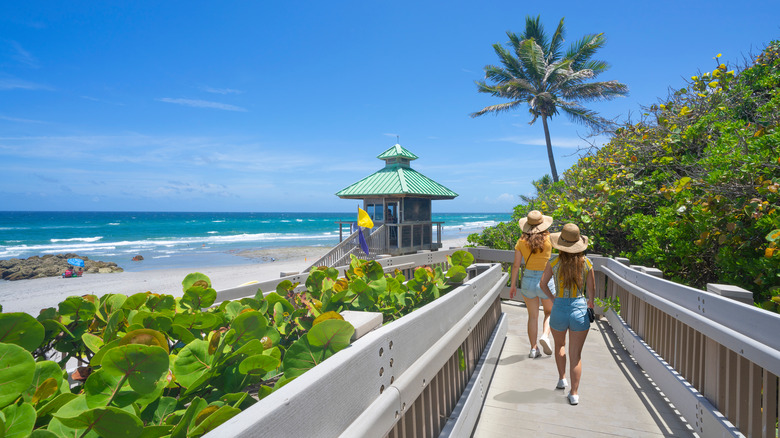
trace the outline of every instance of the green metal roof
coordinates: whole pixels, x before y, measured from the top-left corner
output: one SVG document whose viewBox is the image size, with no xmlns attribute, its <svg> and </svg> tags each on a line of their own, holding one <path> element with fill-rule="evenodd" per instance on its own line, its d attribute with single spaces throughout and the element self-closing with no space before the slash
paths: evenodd
<svg viewBox="0 0 780 438">
<path fill-rule="evenodd" d="M 418 158 L 415 154 L 404 148 L 400 144 L 396 144 L 376 157 L 383 160 L 391 158 L 401 157 L 406 158 L 410 160 L 414 160 Z"/>
<path fill-rule="evenodd" d="M 418 172 L 408 167 L 397 165 L 390 165 L 337 192 L 336 195 L 342 198 L 364 198 L 370 196 L 401 195 L 419 196 L 434 199 L 454 199 L 458 194 Z"/>
</svg>

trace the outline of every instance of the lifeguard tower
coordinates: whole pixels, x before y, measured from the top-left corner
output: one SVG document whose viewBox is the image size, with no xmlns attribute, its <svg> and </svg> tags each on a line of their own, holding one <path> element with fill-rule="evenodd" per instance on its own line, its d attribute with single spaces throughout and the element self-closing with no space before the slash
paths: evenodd
<svg viewBox="0 0 780 438">
<path fill-rule="evenodd" d="M 374 221 L 374 227 L 366 240 L 369 247 L 369 255 L 364 254 L 357 243 L 357 233 L 349 231 L 355 222 L 339 222 L 340 236 L 340 244 L 324 257 L 316 262 L 314 266 L 336 266 L 349 263 L 349 253 L 365 259 L 373 259 L 383 255 L 399 255 L 412 253 L 422 250 L 438 250 L 441 246 L 442 222 L 432 222 L 432 200 L 452 199 L 458 196 L 455 192 L 412 169 L 410 163 L 418 157 L 399 144 L 395 144 L 377 157 L 385 162 L 385 167 L 336 193 L 341 199 L 355 199 L 362 200 L 362 207 Z"/>
</svg>

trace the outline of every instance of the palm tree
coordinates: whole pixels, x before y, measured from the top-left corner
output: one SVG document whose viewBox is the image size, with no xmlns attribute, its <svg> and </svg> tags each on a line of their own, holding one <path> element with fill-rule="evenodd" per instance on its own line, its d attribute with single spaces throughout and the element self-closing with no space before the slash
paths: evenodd
<svg viewBox="0 0 780 438">
<path fill-rule="evenodd" d="M 573 121 L 597 130 L 609 127 L 612 123 L 595 112 L 584 107 L 580 104 L 598 100 L 608 100 L 628 94 L 628 86 L 617 81 L 587 82 L 607 70 L 609 66 L 605 61 L 591 60 L 595 52 L 605 44 L 606 40 L 602 33 L 587 35 L 572 44 L 566 52 L 562 51 L 565 30 L 563 17 L 550 40 L 545 33 L 539 17 L 526 17 L 525 30 L 521 36 L 507 31 L 510 47 L 514 53 L 498 44 L 492 45 L 503 66 L 489 65 L 485 67 L 485 79 L 491 82 L 477 81 L 478 91 L 511 100 L 510 102 L 489 106 L 470 115 L 472 117 L 512 110 L 523 103 L 527 104 L 532 115 L 531 126 L 541 116 L 549 160 L 554 183 L 558 179 L 547 120 L 562 111 Z"/>
</svg>

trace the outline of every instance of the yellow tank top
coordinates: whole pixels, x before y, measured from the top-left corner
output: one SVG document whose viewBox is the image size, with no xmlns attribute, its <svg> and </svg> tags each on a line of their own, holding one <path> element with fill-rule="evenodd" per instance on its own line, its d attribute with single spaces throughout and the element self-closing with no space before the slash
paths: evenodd
<svg viewBox="0 0 780 438">
<path fill-rule="evenodd" d="M 521 252 L 525 261 L 525 270 L 543 271 L 547 263 L 551 256 L 552 251 L 552 247 L 550 243 L 549 237 L 548 235 L 545 239 L 543 251 L 531 254 L 531 251 L 526 242 L 523 238 L 518 239 L 515 249 Z"/>
<path fill-rule="evenodd" d="M 584 257 L 583 282 L 583 287 L 581 291 L 575 286 L 571 289 L 565 289 L 561 283 L 559 277 L 559 258 L 554 259 L 550 264 L 552 269 L 555 285 L 556 297 L 561 298 L 576 298 L 585 296 L 585 290 L 587 286 L 587 280 L 588 274 L 592 268 L 592 264 L 588 257 Z"/>
</svg>

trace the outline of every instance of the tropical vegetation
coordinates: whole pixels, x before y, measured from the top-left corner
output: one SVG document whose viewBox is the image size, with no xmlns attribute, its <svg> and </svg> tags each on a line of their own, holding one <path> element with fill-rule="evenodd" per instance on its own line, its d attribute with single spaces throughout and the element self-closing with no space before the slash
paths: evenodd
<svg viewBox="0 0 780 438">
<path fill-rule="evenodd" d="M 707 283 L 733 284 L 754 292 L 754 302 L 767 310 L 778 310 L 780 293 L 780 41 L 774 41 L 738 71 L 722 63 L 720 54 L 714 57 L 713 70 L 694 74 L 683 88 L 671 91 L 668 97 L 646 109 L 640 121 L 623 123 L 608 143 L 583 155 L 576 164 L 564 172 L 563 181 L 556 183 L 535 182 L 536 195 L 527 197 L 514 209 L 513 220 L 468 237 L 472 243 L 510 250 L 520 234 L 515 221 L 534 208 L 556 217 L 557 224 L 573 221 L 593 240 L 591 251 L 607 255 L 628 257 L 632 263 L 659 268 L 671 280 L 703 289 Z"/>
<path fill-rule="evenodd" d="M 380 311 L 388 323 L 434 300 L 458 286 L 467 275 L 466 269 L 474 260 L 466 251 L 457 251 L 447 259 L 451 266 L 445 273 L 440 267 L 416 268 L 413 278 L 407 280 L 399 270 L 386 275 L 380 263 L 354 258 L 342 279 L 334 268 L 320 268 L 310 273 L 304 286 L 283 280 L 273 292 L 220 303 L 207 275 L 192 273 L 182 281 L 183 297 L 151 293 L 71 296 L 55 307 L 43 309 L 36 318 L 26 313 L 0 313 L 0 437 L 195 437 L 203 435 L 349 345 L 355 328 L 338 313 L 344 310 Z M 73 371 L 64 369 L 75 362 L 80 366 Z"/>
<path fill-rule="evenodd" d="M 520 35 L 507 31 L 511 51 L 498 44 L 492 45 L 503 66 L 484 66 L 485 80 L 476 82 L 479 92 L 486 93 L 511 101 L 489 106 L 471 114 L 472 117 L 513 110 L 526 103 L 532 116 L 531 125 L 540 117 L 544 131 L 550 167 L 554 183 L 559 180 L 552 148 L 548 120 L 561 112 L 565 113 L 571 120 L 597 130 L 605 129 L 612 124 L 592 110 L 586 108 L 581 104 L 601 100 L 608 100 L 628 94 L 628 87 L 617 81 L 591 81 L 609 69 L 607 62 L 591 59 L 607 41 L 602 33 L 587 35 L 575 42 L 564 53 L 563 46 L 565 35 L 564 19 L 562 18 L 551 38 L 547 36 L 538 16 L 536 18 L 526 17 L 524 32 Z"/>
</svg>

